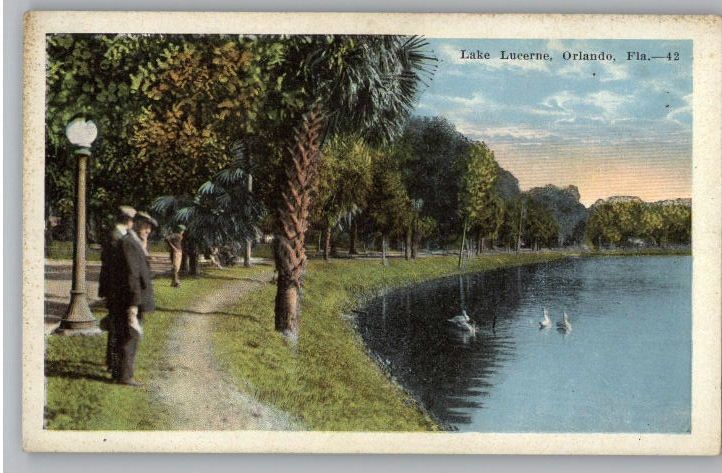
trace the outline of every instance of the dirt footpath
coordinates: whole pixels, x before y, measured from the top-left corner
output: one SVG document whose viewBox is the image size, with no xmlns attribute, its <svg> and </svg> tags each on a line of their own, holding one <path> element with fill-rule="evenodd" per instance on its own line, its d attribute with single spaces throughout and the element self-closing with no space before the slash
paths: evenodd
<svg viewBox="0 0 722 473">
<path fill-rule="evenodd" d="M 228 373 L 220 369 L 214 358 L 212 336 L 213 318 L 226 316 L 214 313 L 227 308 L 241 294 L 258 288 L 264 281 L 236 280 L 228 282 L 220 291 L 205 295 L 177 318 L 168 339 L 166 366 L 162 376 L 152 381 L 149 387 L 159 400 L 174 410 L 172 429 L 185 430 L 296 430 L 300 427 L 286 413 L 265 405 L 239 389 Z M 270 280 L 270 272 L 265 280 Z"/>
</svg>

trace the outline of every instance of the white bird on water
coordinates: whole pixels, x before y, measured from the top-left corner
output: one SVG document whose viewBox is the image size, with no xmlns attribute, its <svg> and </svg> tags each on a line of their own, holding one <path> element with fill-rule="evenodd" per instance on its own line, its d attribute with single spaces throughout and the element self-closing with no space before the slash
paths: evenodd
<svg viewBox="0 0 722 473">
<path fill-rule="evenodd" d="M 544 315 L 544 319 L 543 320 L 539 322 L 539 328 L 542 329 L 550 327 L 552 323 L 551 319 L 550 319 L 548 310 L 545 307 L 543 310 Z"/>
<path fill-rule="evenodd" d="M 571 332 L 572 328 L 572 326 L 568 315 L 565 311 L 563 314 L 563 320 L 558 322 L 557 323 L 557 329 L 561 332 L 568 333 L 566 332 Z"/>
<path fill-rule="evenodd" d="M 466 311 L 462 309 L 462 314 L 446 320 L 453 324 L 457 328 L 461 330 L 467 331 L 473 334 L 477 333 L 476 332 L 476 325 L 471 323 L 471 320 Z"/>
</svg>

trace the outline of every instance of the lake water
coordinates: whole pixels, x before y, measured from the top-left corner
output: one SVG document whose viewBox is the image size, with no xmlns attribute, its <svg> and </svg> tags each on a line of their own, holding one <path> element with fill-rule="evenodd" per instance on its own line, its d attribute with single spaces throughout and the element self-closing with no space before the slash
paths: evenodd
<svg viewBox="0 0 722 473">
<path fill-rule="evenodd" d="M 391 292 L 372 300 L 358 316 L 359 331 L 380 362 L 438 418 L 454 430 L 486 432 L 647 432 L 682 433 L 690 431 L 691 395 L 691 256 L 572 258 L 559 262 L 446 278 Z M 460 314 L 463 307 L 479 329 L 473 337 L 454 328 L 446 319 Z M 571 317 L 572 331 L 561 334 L 555 326 L 565 310 Z M 544 307 L 549 309 L 554 325 L 548 329 L 539 329 Z"/>
</svg>

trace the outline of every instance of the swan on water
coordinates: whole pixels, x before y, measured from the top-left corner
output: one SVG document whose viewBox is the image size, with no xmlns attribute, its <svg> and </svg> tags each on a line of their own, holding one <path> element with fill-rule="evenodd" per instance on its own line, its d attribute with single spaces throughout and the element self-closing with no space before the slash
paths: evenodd
<svg viewBox="0 0 722 473">
<path fill-rule="evenodd" d="M 471 323 L 471 320 L 465 310 L 462 310 L 462 314 L 446 320 L 447 322 L 452 323 L 456 328 L 475 334 L 477 329 L 475 324 Z"/>
<path fill-rule="evenodd" d="M 544 315 L 544 319 L 543 320 L 539 322 L 539 328 L 541 329 L 550 327 L 552 323 L 551 319 L 550 319 L 548 310 L 545 307 L 543 310 Z"/>
<path fill-rule="evenodd" d="M 464 309 L 463 311 L 462 309 L 462 314 L 447 320 L 447 321 L 456 324 L 470 323 L 470 318 Z"/>
<path fill-rule="evenodd" d="M 557 329 L 562 332 L 569 332 L 572 330 L 572 326 L 568 315 L 565 311 L 563 314 L 563 320 L 558 322 L 557 323 Z"/>
</svg>

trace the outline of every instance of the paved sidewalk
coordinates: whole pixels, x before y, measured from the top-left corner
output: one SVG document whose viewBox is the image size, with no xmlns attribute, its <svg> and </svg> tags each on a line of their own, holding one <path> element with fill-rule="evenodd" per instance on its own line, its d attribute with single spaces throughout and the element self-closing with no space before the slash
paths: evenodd
<svg viewBox="0 0 722 473">
<path fill-rule="evenodd" d="M 45 333 L 49 334 L 57 328 L 69 304 L 72 281 L 72 260 L 55 260 L 45 259 Z M 91 308 L 103 305 L 103 301 L 98 298 L 98 281 L 100 269 L 100 262 L 90 260 L 86 267 L 86 295 Z M 168 255 L 164 253 L 151 253 L 151 269 L 154 275 L 164 274 L 172 271 Z"/>
<path fill-rule="evenodd" d="M 72 260 L 57 260 L 45 259 L 45 334 L 52 333 L 58 326 L 68 306 L 70 299 L 70 292 L 72 284 Z M 98 298 L 98 283 L 100 268 L 100 261 L 88 261 L 86 268 L 86 296 L 91 307 L 98 306 L 103 307 L 104 301 Z M 168 253 L 153 252 L 151 256 L 151 269 L 154 276 L 170 274 L 172 269 Z M 271 261 L 263 258 L 251 258 L 252 264 L 265 263 L 271 263 Z M 198 263 L 203 267 L 212 267 L 211 262 L 201 259 Z"/>
</svg>

